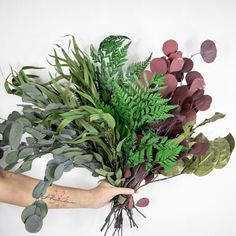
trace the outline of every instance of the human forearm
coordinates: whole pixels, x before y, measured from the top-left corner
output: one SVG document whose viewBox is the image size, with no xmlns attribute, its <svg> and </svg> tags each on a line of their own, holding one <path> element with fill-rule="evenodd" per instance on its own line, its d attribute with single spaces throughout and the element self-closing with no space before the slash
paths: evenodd
<svg viewBox="0 0 236 236">
<path fill-rule="evenodd" d="M 37 184 L 39 180 L 26 176 L 20 174 L 16 174 L 6 171 L 4 178 L 1 196 L 1 201 L 7 203 L 20 206 L 27 206 L 33 203 L 35 200 L 32 196 L 32 191 Z M 93 207 L 93 194 L 88 190 L 74 188 L 70 187 L 66 187 L 57 185 L 53 185 L 48 188 L 46 193 L 44 194 L 43 199 L 47 204 L 49 208 L 76 208 Z"/>
</svg>

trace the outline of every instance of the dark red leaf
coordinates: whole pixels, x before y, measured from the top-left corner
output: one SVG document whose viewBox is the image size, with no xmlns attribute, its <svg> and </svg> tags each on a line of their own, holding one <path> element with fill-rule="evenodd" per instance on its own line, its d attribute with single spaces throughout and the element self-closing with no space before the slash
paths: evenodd
<svg viewBox="0 0 236 236">
<path fill-rule="evenodd" d="M 193 105 L 193 100 L 191 96 L 187 97 L 184 101 L 182 105 L 182 111 L 188 111 L 192 109 Z"/>
<path fill-rule="evenodd" d="M 217 54 L 217 49 L 215 43 L 211 40 L 206 40 L 201 44 L 200 53 L 204 61 L 208 63 L 212 63 L 215 59 Z"/>
<path fill-rule="evenodd" d="M 196 119 L 196 112 L 193 108 L 192 110 L 189 110 L 188 113 L 187 111 L 185 116 L 186 118 L 186 122 L 188 122 L 192 121 Z"/>
<path fill-rule="evenodd" d="M 145 184 L 148 184 L 149 183 L 154 179 L 155 175 L 153 173 L 148 175 L 145 177 Z"/>
<path fill-rule="evenodd" d="M 149 203 L 149 199 L 147 198 L 142 198 L 138 200 L 136 204 L 136 206 L 141 207 L 146 207 Z"/>
<path fill-rule="evenodd" d="M 206 153 L 208 150 L 210 146 L 210 144 L 208 143 L 198 143 L 194 144 L 189 152 L 189 154 L 192 154 L 196 156 L 200 156 Z"/>
<path fill-rule="evenodd" d="M 195 78 L 190 87 L 190 94 L 193 95 L 196 91 L 200 89 L 204 89 L 205 85 L 205 83 L 203 79 L 201 78 Z"/>
<path fill-rule="evenodd" d="M 128 178 L 131 177 L 131 173 L 130 169 L 127 169 L 124 174 L 124 178 Z"/>
<path fill-rule="evenodd" d="M 166 74 L 165 77 L 165 82 L 164 86 L 167 86 L 167 88 L 160 90 L 159 91 L 162 96 L 164 96 L 168 95 L 168 94 L 173 92 L 176 88 L 178 83 L 174 75 L 170 74 Z"/>
<path fill-rule="evenodd" d="M 197 78 L 203 78 L 203 77 L 199 72 L 195 71 L 191 71 L 187 73 L 186 77 L 186 81 L 188 85 L 191 85 L 194 79 Z"/>
<path fill-rule="evenodd" d="M 167 64 L 165 59 L 161 58 L 154 58 L 150 63 L 150 67 L 152 72 L 155 72 L 157 74 L 165 74 L 167 71 Z"/>
<path fill-rule="evenodd" d="M 176 41 L 174 40 L 169 40 L 165 42 L 164 43 L 162 49 L 164 54 L 168 56 L 168 55 L 177 51 L 178 49 L 178 45 Z"/>
<path fill-rule="evenodd" d="M 171 63 L 169 71 L 172 72 L 176 72 L 182 70 L 184 64 L 184 60 L 181 58 L 175 58 Z"/>
<path fill-rule="evenodd" d="M 181 51 L 177 51 L 177 52 L 172 53 L 167 57 L 171 60 L 174 60 L 172 59 L 176 58 L 182 57 L 182 52 Z"/>
<path fill-rule="evenodd" d="M 184 73 L 183 73 L 179 71 L 178 72 L 174 72 L 170 73 L 173 74 L 176 78 L 178 82 L 181 82 L 182 81 L 184 77 Z"/>
<path fill-rule="evenodd" d="M 212 97 L 208 95 L 203 95 L 201 98 L 195 101 L 195 108 L 201 111 L 203 111 L 207 110 L 210 106 L 212 102 Z"/>
<path fill-rule="evenodd" d="M 189 142 L 187 140 L 183 140 L 181 143 L 181 145 L 185 147 L 189 147 Z"/>
<path fill-rule="evenodd" d="M 192 96 L 193 101 L 195 101 L 202 97 L 204 94 L 204 90 L 202 89 L 200 89 L 196 91 Z"/>
<path fill-rule="evenodd" d="M 193 66 L 193 61 L 191 59 L 184 57 L 186 58 L 182 58 L 184 59 L 184 63 L 183 67 L 181 71 L 184 72 L 190 72 L 192 70 Z"/>
<path fill-rule="evenodd" d="M 170 104 L 173 104 L 182 105 L 183 101 L 188 97 L 190 96 L 190 92 L 188 86 L 184 85 L 181 86 L 176 88 L 170 101 Z"/>
</svg>

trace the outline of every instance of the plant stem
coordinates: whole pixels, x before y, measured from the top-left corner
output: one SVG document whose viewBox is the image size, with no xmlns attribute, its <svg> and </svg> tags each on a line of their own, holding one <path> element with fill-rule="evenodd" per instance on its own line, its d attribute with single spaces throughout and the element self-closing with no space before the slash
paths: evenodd
<svg viewBox="0 0 236 236">
<path fill-rule="evenodd" d="M 191 55 L 190 59 L 191 58 L 201 53 L 199 52 L 197 53 L 196 53 L 192 55 Z"/>
</svg>

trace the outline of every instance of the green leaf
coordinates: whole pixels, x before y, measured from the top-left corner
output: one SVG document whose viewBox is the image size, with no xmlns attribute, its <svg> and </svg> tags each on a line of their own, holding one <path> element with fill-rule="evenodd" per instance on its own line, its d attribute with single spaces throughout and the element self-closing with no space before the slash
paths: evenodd
<svg viewBox="0 0 236 236">
<path fill-rule="evenodd" d="M 229 162 L 231 154 L 231 148 L 229 142 L 224 138 L 216 138 L 212 143 L 212 145 L 215 150 L 216 154 L 218 158 L 218 160 L 215 166 L 215 168 L 220 169 L 224 167 Z"/>
<path fill-rule="evenodd" d="M 39 131 L 34 128 L 26 127 L 26 129 L 25 129 L 27 133 L 31 135 L 35 138 L 39 140 L 43 139 L 43 138 L 47 135 Z"/>
<path fill-rule="evenodd" d="M 88 162 L 92 161 L 93 157 L 93 155 L 91 154 L 86 154 L 82 155 L 76 155 L 73 159 L 75 163 L 75 164 L 80 166 L 84 164 L 84 163 L 88 163 Z"/>
<path fill-rule="evenodd" d="M 195 129 L 206 124 L 216 121 L 225 117 L 225 114 L 224 114 L 217 112 L 213 115 L 213 116 L 207 119 L 206 119 L 201 123 L 194 128 Z"/>
<path fill-rule="evenodd" d="M 46 182 L 42 180 L 38 182 L 38 183 L 33 190 L 32 195 L 33 197 L 37 199 L 41 197 L 45 194 L 50 183 L 48 182 Z"/>
<path fill-rule="evenodd" d="M 122 177 L 122 170 L 120 168 L 116 171 L 115 175 L 116 173 L 116 179 L 121 179 Z"/>
<path fill-rule="evenodd" d="M 117 201 L 121 204 L 122 204 L 128 199 L 122 195 L 119 195 Z"/>
<path fill-rule="evenodd" d="M 64 170 L 64 163 L 63 163 L 61 164 L 60 164 L 55 168 L 54 173 L 54 180 L 58 180 L 62 177 Z"/>
<path fill-rule="evenodd" d="M 103 169 L 95 169 L 95 172 L 100 175 L 106 177 L 108 172 Z"/>
<path fill-rule="evenodd" d="M 230 152 L 232 153 L 234 149 L 235 145 L 235 141 L 234 138 L 230 132 L 226 137 L 224 137 L 228 142 L 230 146 Z"/>
<path fill-rule="evenodd" d="M 41 219 L 45 218 L 48 212 L 48 208 L 46 203 L 45 202 L 41 200 L 38 200 L 34 202 L 34 204 L 37 208 L 38 210 L 39 208 L 40 214 L 39 216 L 41 217 Z"/>
<path fill-rule="evenodd" d="M 36 208 L 36 206 L 35 205 L 32 205 L 28 206 L 25 208 L 24 209 L 22 212 L 21 217 L 22 220 L 25 224 L 26 219 L 31 216 L 35 214 Z"/>
<path fill-rule="evenodd" d="M 27 147 L 23 149 L 19 152 L 19 155 L 18 155 L 20 159 L 23 159 L 33 154 L 34 150 L 34 149 L 30 147 Z"/>
<path fill-rule="evenodd" d="M 23 124 L 20 122 L 16 120 L 12 125 L 11 128 L 9 135 L 9 143 L 11 147 L 11 149 L 15 150 L 16 149 L 19 147 L 23 133 Z"/>
<path fill-rule="evenodd" d="M 5 161 L 7 164 L 12 164 L 17 162 L 19 157 L 18 156 L 18 151 L 16 150 L 14 151 L 12 151 L 7 154 Z"/>
<path fill-rule="evenodd" d="M 169 170 L 161 170 L 160 173 L 165 176 L 173 176 L 177 175 L 181 173 L 185 167 L 185 164 L 183 160 L 178 160 L 174 166 L 174 167 Z"/>
<path fill-rule="evenodd" d="M 37 215 L 34 215 L 30 216 L 26 219 L 25 224 L 25 228 L 28 232 L 32 233 L 36 233 L 40 231 L 42 227 L 43 223 L 41 217 L 40 217 Z"/>
<path fill-rule="evenodd" d="M 32 166 L 32 161 L 34 160 L 30 160 L 23 162 L 23 164 L 14 172 L 17 173 L 22 173 L 30 170 Z"/>
</svg>

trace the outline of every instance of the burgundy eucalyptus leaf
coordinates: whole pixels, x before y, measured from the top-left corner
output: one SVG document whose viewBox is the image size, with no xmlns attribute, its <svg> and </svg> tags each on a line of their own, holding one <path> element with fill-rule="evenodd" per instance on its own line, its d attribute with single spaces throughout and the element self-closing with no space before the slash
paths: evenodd
<svg viewBox="0 0 236 236">
<path fill-rule="evenodd" d="M 203 79 L 201 78 L 195 78 L 190 87 L 190 95 L 192 95 L 197 91 L 201 89 L 204 89 L 205 85 L 205 83 Z"/>
<path fill-rule="evenodd" d="M 125 173 L 124 174 L 124 178 L 128 178 L 131 177 L 131 173 L 132 174 L 130 169 L 126 169 Z"/>
<path fill-rule="evenodd" d="M 197 114 L 195 110 L 193 109 L 191 110 L 190 110 L 185 114 L 186 120 L 186 122 L 188 122 L 192 121 L 196 119 L 196 114 Z"/>
<path fill-rule="evenodd" d="M 202 89 L 200 89 L 196 91 L 192 96 L 193 101 L 195 101 L 201 98 L 204 94 L 204 90 Z"/>
<path fill-rule="evenodd" d="M 184 58 L 184 63 L 183 67 L 181 71 L 184 72 L 184 73 L 189 72 L 192 70 L 193 66 L 194 65 L 192 60 L 188 58 L 184 57 L 183 60 Z"/>
<path fill-rule="evenodd" d="M 185 147 L 189 147 L 189 143 L 186 139 L 182 141 L 181 144 L 181 145 Z"/>
<path fill-rule="evenodd" d="M 177 52 L 172 53 L 167 57 L 171 60 L 172 60 L 176 58 L 182 57 L 183 53 L 181 51 L 177 51 Z"/>
<path fill-rule="evenodd" d="M 142 198 L 137 201 L 136 206 L 140 207 L 144 207 L 148 206 L 149 202 L 149 199 L 147 198 Z"/>
<path fill-rule="evenodd" d="M 215 43 L 211 40 L 206 40 L 201 44 L 200 53 L 203 59 L 206 63 L 211 63 L 215 60 L 217 53 L 217 49 Z"/>
<path fill-rule="evenodd" d="M 180 71 L 176 72 L 172 72 L 171 74 L 173 74 L 176 78 L 178 82 L 181 82 L 184 78 L 184 73 L 183 73 Z"/>
<path fill-rule="evenodd" d="M 171 72 L 175 72 L 183 70 L 182 69 L 184 64 L 184 60 L 181 58 L 175 58 L 171 63 L 169 71 Z"/>
<path fill-rule="evenodd" d="M 150 67 L 152 72 L 155 72 L 157 74 L 165 74 L 167 71 L 167 64 L 165 59 L 161 58 L 154 58 L 150 63 Z"/>
<path fill-rule="evenodd" d="M 190 92 L 188 86 L 184 85 L 181 86 L 176 88 L 170 101 L 170 104 L 175 104 L 182 105 L 183 101 L 188 97 L 190 96 Z"/>
<path fill-rule="evenodd" d="M 145 177 L 145 184 L 151 183 L 155 176 L 153 173 L 150 174 Z"/>
<path fill-rule="evenodd" d="M 170 74 L 166 74 L 165 77 L 165 83 L 166 84 L 162 85 L 167 87 L 165 89 L 159 90 L 159 93 L 163 96 L 169 95 L 168 94 L 173 92 L 176 88 L 178 83 L 174 75 Z"/>
<path fill-rule="evenodd" d="M 164 43 L 162 49 L 164 54 L 168 56 L 168 55 L 177 51 L 178 49 L 178 45 L 176 41 L 171 39 L 172 40 L 169 40 L 165 42 Z"/>
<path fill-rule="evenodd" d="M 207 111 L 205 110 L 209 109 L 210 106 L 212 102 L 212 97 L 208 95 L 203 95 L 201 98 L 195 101 L 195 108 L 201 111 Z"/>
<path fill-rule="evenodd" d="M 199 78 L 203 78 L 203 77 L 199 72 L 195 71 L 191 71 L 187 73 L 186 78 L 187 85 L 191 85 L 194 79 Z"/>
<path fill-rule="evenodd" d="M 190 96 L 188 97 L 184 100 L 184 101 L 182 105 L 182 111 L 188 111 L 192 109 L 194 102 L 192 97 Z"/>
<path fill-rule="evenodd" d="M 193 154 L 195 156 L 200 156 L 206 153 L 208 150 L 210 146 L 210 144 L 208 143 L 199 143 L 201 142 L 194 144 L 189 152 L 189 154 Z"/>
</svg>

